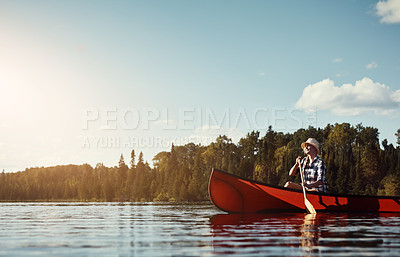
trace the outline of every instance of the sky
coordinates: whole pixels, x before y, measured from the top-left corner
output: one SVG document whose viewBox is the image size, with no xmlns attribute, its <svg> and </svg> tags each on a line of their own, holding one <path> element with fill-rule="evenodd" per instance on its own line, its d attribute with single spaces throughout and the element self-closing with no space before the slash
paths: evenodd
<svg viewBox="0 0 400 257">
<path fill-rule="evenodd" d="M 353 125 L 361 124 L 379 129 L 381 141 L 385 139 L 396 146 L 395 133 L 400 127 L 400 0 L 281 1 L 189 0 L 111 1 L 107 0 L 62 1 L 0 0 L 0 169 L 10 173 L 32 167 L 87 163 L 93 166 L 99 163 L 109 166 L 116 166 L 122 153 L 129 164 L 132 148 L 137 155 L 142 151 L 145 160 L 152 164 L 153 156 L 162 151 L 169 151 L 172 145 L 183 145 L 191 142 L 208 146 L 219 135 L 226 135 L 235 142 L 253 130 L 259 131 L 262 137 L 270 125 L 276 131 L 288 133 L 311 126 L 323 128 L 328 124 L 347 122 Z"/>
</svg>

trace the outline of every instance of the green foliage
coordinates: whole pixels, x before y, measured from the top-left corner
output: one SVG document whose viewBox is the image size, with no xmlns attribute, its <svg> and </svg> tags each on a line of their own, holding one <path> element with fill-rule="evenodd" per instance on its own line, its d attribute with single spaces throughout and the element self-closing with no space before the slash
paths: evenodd
<svg viewBox="0 0 400 257">
<path fill-rule="evenodd" d="M 395 195 L 400 195 L 400 177 L 396 175 L 392 174 L 388 174 L 381 182 L 381 189 L 378 191 L 380 195 L 384 195 L 388 196 Z"/>
<path fill-rule="evenodd" d="M 207 147 L 190 143 L 183 146 L 172 146 L 170 152 L 160 152 L 153 159 L 153 168 L 143 159 L 143 153 L 139 154 L 137 163 L 135 163 L 135 150 L 131 151 L 131 160 L 128 168 L 122 154 L 116 167 L 106 167 L 99 162 L 94 169 L 89 164 L 31 168 L 18 173 L 0 173 L 0 200 L 9 201 L 63 200 L 86 201 L 200 201 L 208 199 L 207 187 L 211 169 L 218 168 L 248 178 L 276 185 L 282 185 L 289 179 L 299 182 L 299 178 L 288 178 L 288 173 L 298 155 L 303 156 L 300 144 L 312 136 L 320 142 L 322 159 L 324 159 L 327 166 L 327 179 L 330 191 L 337 193 L 362 194 L 400 195 L 400 146 L 395 147 L 383 139 L 382 150 L 379 144 L 379 133 L 377 129 L 359 124 L 354 127 L 347 123 L 328 125 L 324 129 L 318 128 L 299 129 L 291 135 L 274 131 L 270 126 L 264 136 L 260 138 L 260 132 L 250 132 L 236 144 L 224 134 L 220 136 Z M 400 128 L 395 135 L 400 139 Z"/>
<path fill-rule="evenodd" d="M 399 128 L 395 134 L 397 138 L 397 144 L 400 145 L 400 130 Z"/>
</svg>

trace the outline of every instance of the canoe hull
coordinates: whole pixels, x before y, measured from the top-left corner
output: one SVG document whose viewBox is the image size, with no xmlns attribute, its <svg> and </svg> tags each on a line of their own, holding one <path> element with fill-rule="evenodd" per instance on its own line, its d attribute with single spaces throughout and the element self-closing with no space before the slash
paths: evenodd
<svg viewBox="0 0 400 257">
<path fill-rule="evenodd" d="M 212 202 L 221 210 L 231 213 L 246 213 L 269 212 L 304 212 L 305 208 L 304 201 L 304 197 L 302 191 L 273 186 L 255 181 L 242 178 L 213 168 L 209 183 L 209 195 Z M 320 194 L 316 192 L 307 192 L 307 198 L 318 212 L 325 211 L 330 212 L 334 211 L 343 212 L 400 212 L 400 197 L 355 196 L 346 195 Z"/>
</svg>

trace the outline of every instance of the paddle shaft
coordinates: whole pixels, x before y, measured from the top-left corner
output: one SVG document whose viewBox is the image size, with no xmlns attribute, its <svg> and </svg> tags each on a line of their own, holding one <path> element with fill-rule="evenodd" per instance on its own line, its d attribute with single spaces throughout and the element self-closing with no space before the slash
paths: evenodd
<svg viewBox="0 0 400 257">
<path fill-rule="evenodd" d="M 305 206 L 307 211 L 312 214 L 316 214 L 315 208 L 312 205 L 308 200 L 306 196 L 306 190 L 304 184 L 304 170 L 301 163 L 300 162 L 299 168 L 300 166 L 300 171 L 301 181 L 304 197 Z"/>
</svg>

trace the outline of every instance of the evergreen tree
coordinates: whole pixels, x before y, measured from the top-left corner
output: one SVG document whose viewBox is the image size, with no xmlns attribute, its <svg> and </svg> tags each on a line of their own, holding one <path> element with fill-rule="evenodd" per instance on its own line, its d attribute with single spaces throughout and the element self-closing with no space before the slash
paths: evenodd
<svg viewBox="0 0 400 257">
<path fill-rule="evenodd" d="M 135 167 L 135 152 L 132 148 L 131 155 L 130 168 L 132 171 Z"/>
<path fill-rule="evenodd" d="M 145 162 L 141 151 L 135 166 L 135 150 L 131 151 L 130 168 L 126 165 L 122 153 L 117 167 L 106 167 L 101 163 L 97 164 L 94 169 L 88 164 L 30 168 L 17 173 L 0 173 L 0 200 L 11 201 L 51 200 L 108 201 L 135 201 L 204 200 L 208 198 L 207 187 L 211 169 L 216 168 L 247 177 L 277 185 L 283 185 L 288 179 L 288 172 L 298 155 L 303 155 L 300 144 L 310 137 L 315 137 L 320 143 L 321 155 L 327 166 L 327 180 L 331 191 L 339 193 L 364 194 L 400 195 L 400 144 L 396 147 L 383 140 L 381 149 L 378 141 L 379 135 L 378 129 L 359 124 L 352 126 L 347 123 L 328 125 L 323 129 L 310 127 L 286 134 L 275 132 L 270 126 L 262 138 L 257 131 L 250 132 L 236 144 L 225 135 L 218 136 L 215 141 L 206 146 L 202 146 L 191 143 L 180 146 L 172 145 L 170 151 L 160 152 L 153 159 L 153 169 Z M 400 141 L 400 129 L 395 134 Z"/>
<path fill-rule="evenodd" d="M 123 154 L 121 154 L 120 159 L 118 163 L 118 168 L 122 169 L 126 169 L 127 168 L 127 164 L 126 166 L 124 159 Z"/>
</svg>

